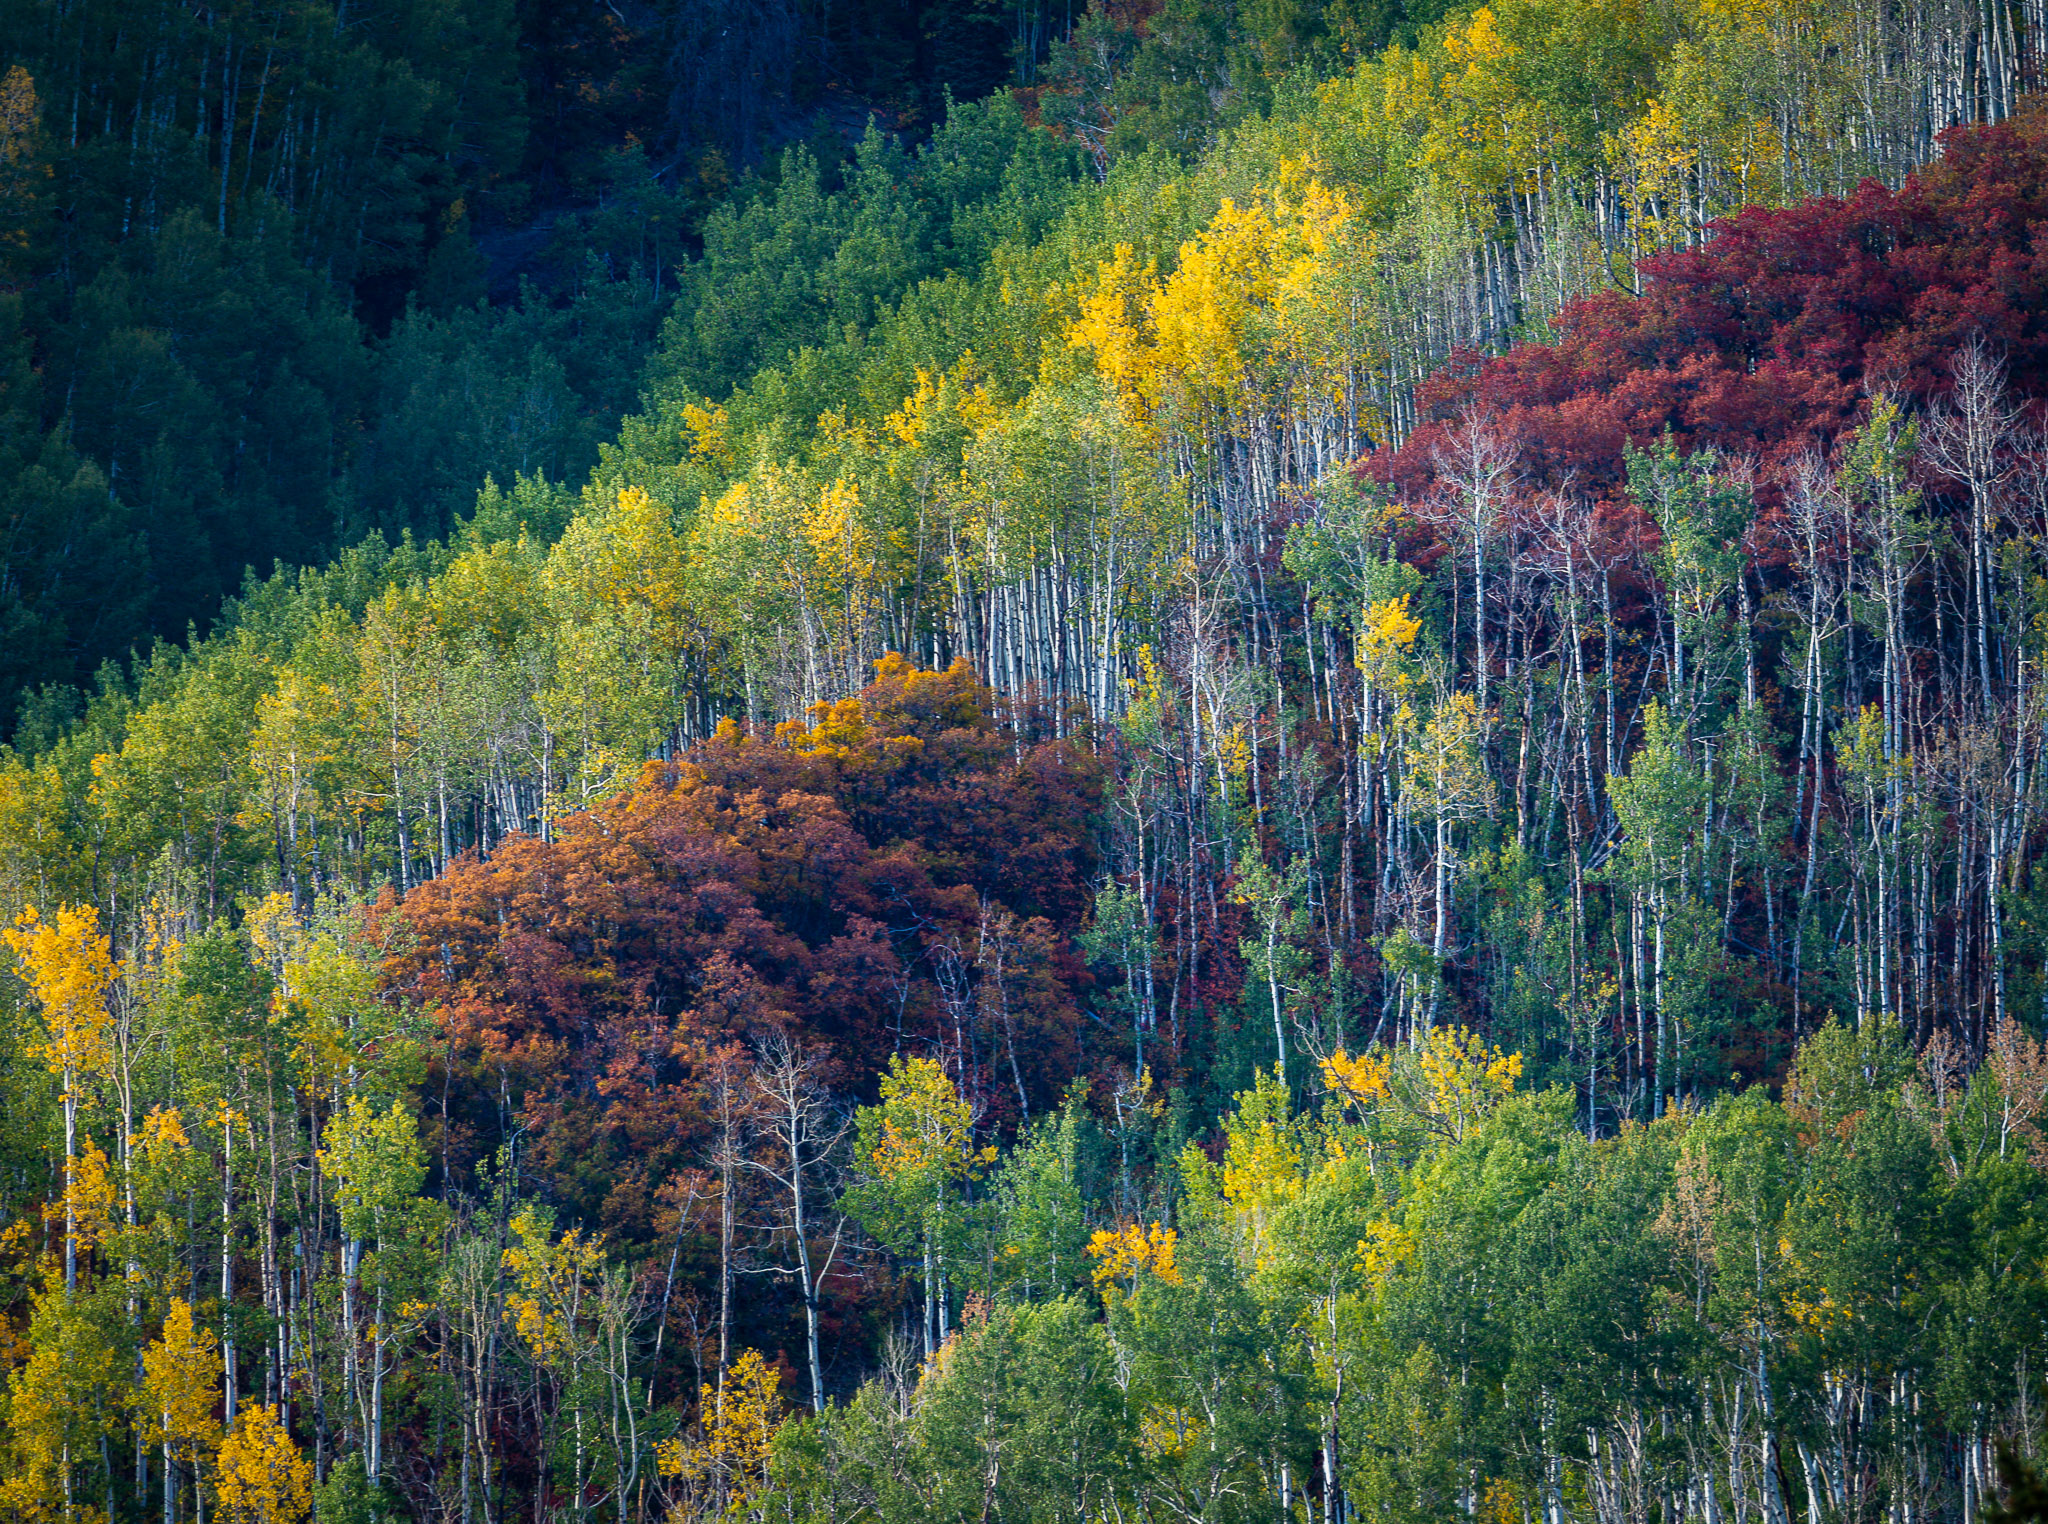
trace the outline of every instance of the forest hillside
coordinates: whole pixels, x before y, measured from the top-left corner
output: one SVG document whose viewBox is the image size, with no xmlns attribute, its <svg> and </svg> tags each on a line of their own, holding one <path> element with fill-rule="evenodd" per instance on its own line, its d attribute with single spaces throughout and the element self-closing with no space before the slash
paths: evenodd
<svg viewBox="0 0 2048 1524">
<path fill-rule="evenodd" d="M 0 604 L 11 745 L 1 750 L 0 1509 L 25 1521 L 1192 1520 L 1979 1524 L 2048 1412 L 2048 120 L 2038 6 L 1510 0 L 1489 8 L 1184 0 L 1037 10 L 954 5 L 113 7 L 0 0 Z"/>
</svg>

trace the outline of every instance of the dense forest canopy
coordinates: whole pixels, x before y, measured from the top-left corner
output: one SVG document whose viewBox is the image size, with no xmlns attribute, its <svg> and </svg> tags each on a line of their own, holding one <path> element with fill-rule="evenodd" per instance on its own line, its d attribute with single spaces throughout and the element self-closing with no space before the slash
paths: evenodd
<svg viewBox="0 0 2048 1524">
<path fill-rule="evenodd" d="M 1025 106 L 1145 115 L 1151 136 L 1191 156 L 1287 80 L 1315 78 L 1435 13 L 1333 0 L 1113 17 L 975 0 L 608 5 L 595 0 L 355 0 L 216 6 L 12 0 L 0 10 L 0 432 L 7 458 L 0 722 L 13 725 L 22 687 L 86 681 L 103 662 L 209 622 L 249 568 L 320 563 L 368 535 L 442 537 L 487 477 L 581 481 L 636 400 L 665 322 L 704 333 L 688 374 L 719 394 L 813 337 L 872 320 L 922 279 L 951 271 L 972 277 L 994 237 L 1031 238 L 1030 210 L 1061 199 L 1079 162 L 1022 126 Z M 785 291 L 760 332 L 737 332 L 724 306 L 735 264 Z M 986 204 L 1009 171 L 1017 182 L 1000 210 Z M 1118 63 L 1080 64 L 1100 40 Z M 843 246 L 839 281 L 818 265 Z M 869 122 L 881 134 L 848 163 Z M 962 212 L 974 235 L 947 237 Z"/>
<path fill-rule="evenodd" d="M 64 1520 L 1299 1520 L 1975 1524 L 2044 1435 L 2048 1190 L 2048 119 L 2038 5 L 1688 0 L 1018 4 L 128 6 L 0 0 L 0 690 L 0 895 L 12 968 L 0 1030 L 0 1502 L 12 1518 Z"/>
</svg>

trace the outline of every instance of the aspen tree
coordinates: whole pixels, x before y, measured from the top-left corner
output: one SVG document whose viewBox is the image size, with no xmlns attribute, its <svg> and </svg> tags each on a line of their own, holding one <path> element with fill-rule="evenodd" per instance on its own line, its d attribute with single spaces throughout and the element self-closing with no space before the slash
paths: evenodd
<svg viewBox="0 0 2048 1524">
<path fill-rule="evenodd" d="M 843 1224 L 835 1225 L 825 1260 L 814 1268 L 811 1238 L 828 1195 L 819 1177 L 851 1128 L 850 1119 L 835 1111 L 822 1079 L 823 1061 L 817 1054 L 803 1052 L 782 1035 L 773 1038 L 748 1077 L 759 1104 L 762 1129 L 774 1146 L 777 1158 L 749 1161 L 785 1192 L 787 1232 L 796 1255 L 805 1315 L 806 1345 L 813 1411 L 822 1411 L 825 1401 L 819 1331 L 821 1291 L 840 1246 Z"/>
<path fill-rule="evenodd" d="M 222 1439 L 216 1459 L 219 1470 L 218 1495 L 222 1518 L 230 1524 L 302 1524 L 312 1509 L 312 1468 L 280 1425 L 274 1408 L 253 1404 L 244 1408 L 234 1428 Z"/>
<path fill-rule="evenodd" d="M 166 1524 L 176 1524 L 177 1469 L 181 1464 L 190 1471 L 195 1517 L 203 1522 L 207 1472 L 212 1468 L 222 1435 L 215 1413 L 216 1398 L 225 1370 L 212 1330 L 196 1324 L 190 1304 L 175 1297 L 168 1307 L 160 1337 L 143 1352 L 143 1378 L 137 1400 L 145 1429 L 161 1447 L 164 1465 L 163 1515 Z"/>
<path fill-rule="evenodd" d="M 1684 1079 L 1679 1057 L 1685 1037 L 1679 1029 L 1666 976 L 1671 955 L 1670 932 L 1692 897 L 1690 884 L 1699 853 L 1700 815 L 1705 799 L 1704 783 L 1688 752 L 1689 738 L 1682 723 L 1653 701 L 1644 714 L 1644 740 L 1624 777 L 1610 784 L 1610 797 L 1626 842 L 1615 863 L 1615 873 L 1647 916 L 1652 950 L 1648 981 L 1637 963 L 1638 1048 L 1645 1044 L 1640 1015 L 1646 992 L 1654 1015 L 1655 1057 L 1641 1053 L 1642 1073 L 1654 1086 L 1648 1099 L 1652 1115 L 1661 1115 Z"/>
<path fill-rule="evenodd" d="M 54 922 L 45 922 L 33 907 L 27 907 L 4 935 L 43 1014 L 45 1035 L 37 1047 L 50 1072 L 59 1079 L 64 1129 L 64 1283 L 67 1295 L 76 1291 L 78 1280 L 77 1162 L 79 1113 L 85 1087 L 108 1073 L 114 1059 L 111 1041 L 114 1023 L 107 1001 L 118 972 L 93 906 L 60 907 Z"/>
<path fill-rule="evenodd" d="M 880 1103 L 857 1112 L 857 1148 L 866 1182 L 849 1193 L 848 1204 L 868 1228 L 901 1252 L 916 1251 L 921 1257 L 925 1310 L 921 1328 L 927 1359 L 945 1342 L 950 1330 L 951 1286 L 947 1256 L 952 1242 L 956 1191 L 978 1175 L 994 1152 L 974 1147 L 972 1111 L 944 1070 L 933 1060 L 896 1056 L 880 1081 Z"/>
<path fill-rule="evenodd" d="M 416 1119 L 397 1102 L 381 1113 L 362 1095 L 354 1095 L 327 1126 L 319 1162 L 335 1188 L 343 1237 L 343 1311 L 356 1386 L 352 1399 L 362 1416 L 366 1475 L 373 1486 L 379 1482 L 383 1466 L 384 1390 L 388 1372 L 387 1351 L 394 1342 L 395 1251 L 426 1174 L 426 1162 L 418 1144 Z M 371 1271 L 375 1287 L 372 1321 L 367 1340 L 369 1371 L 366 1386 L 360 1373 L 364 1345 L 354 1306 L 365 1244 L 377 1245 Z"/>
<path fill-rule="evenodd" d="M 1420 1028 L 1411 1023 L 1410 1044 L 1419 1048 L 1435 1024 L 1442 995 L 1441 973 L 1454 927 L 1452 825 L 1487 813 L 1495 794 L 1486 779 L 1482 749 L 1488 718 L 1470 693 L 1451 693 L 1440 702 L 1426 723 L 1418 723 L 1411 707 L 1405 705 L 1398 723 L 1415 732 L 1408 755 L 1408 770 L 1402 784 L 1404 799 L 1413 797 L 1418 814 L 1434 823 L 1434 923 L 1430 953 L 1437 971 L 1433 980 L 1426 1024 Z"/>
</svg>

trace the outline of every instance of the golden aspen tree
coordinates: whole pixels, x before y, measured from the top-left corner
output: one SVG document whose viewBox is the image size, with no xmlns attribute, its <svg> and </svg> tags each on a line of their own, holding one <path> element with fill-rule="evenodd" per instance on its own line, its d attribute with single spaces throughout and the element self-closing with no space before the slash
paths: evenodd
<svg viewBox="0 0 2048 1524">
<path fill-rule="evenodd" d="M 106 1000 L 118 972 L 93 906 L 60 906 L 54 922 L 48 922 L 31 906 L 23 910 L 14 928 L 0 934 L 17 959 L 31 991 L 44 1015 L 45 1036 L 38 1047 L 51 1073 L 60 1078 L 64 1133 L 65 1285 L 67 1294 L 76 1291 L 79 1239 L 76 1212 L 79 1109 L 83 1087 L 106 1074 L 113 1061 L 113 1019 Z"/>
<path fill-rule="evenodd" d="M 1276 1076 L 1259 1074 L 1251 1091 L 1238 1094 L 1238 1109 L 1225 1120 L 1226 1143 L 1220 1166 L 1211 1175 L 1220 1197 L 1233 1209 L 1246 1233 L 1247 1260 L 1256 1264 L 1270 1246 L 1269 1234 L 1274 1213 L 1299 1195 L 1308 1154 L 1304 1145 L 1311 1123 L 1293 1114 L 1291 1099 Z"/>
<path fill-rule="evenodd" d="M 1451 1142 L 1462 1141 L 1512 1091 L 1524 1071 L 1521 1053 L 1507 1054 L 1461 1026 L 1432 1029 L 1417 1057 L 1425 1092 L 1422 1114 L 1431 1126 Z"/>
<path fill-rule="evenodd" d="M 1166 1283 L 1179 1286 L 1181 1278 L 1176 1261 L 1177 1230 L 1154 1222 L 1149 1229 L 1135 1221 L 1115 1229 L 1096 1230 L 1087 1246 L 1088 1255 L 1097 1261 L 1091 1273 L 1096 1289 L 1106 1300 L 1135 1292 L 1141 1274 L 1149 1274 Z"/>
<path fill-rule="evenodd" d="M 1409 611 L 1410 595 L 1404 594 L 1400 598 L 1375 602 L 1367 606 L 1359 630 L 1356 663 L 1371 691 L 1397 697 L 1405 693 L 1414 680 L 1406 665 L 1422 625 Z"/>
<path fill-rule="evenodd" d="M 1701 157 L 1696 143 L 1665 100 L 1654 99 L 1611 140 L 1610 154 L 1636 208 L 1632 226 L 1636 231 L 1638 254 L 1681 240 L 1698 225 L 1691 187 Z"/>
<path fill-rule="evenodd" d="M 633 1403 L 629 1354 L 632 1294 L 630 1272 L 608 1264 L 603 1236 L 572 1228 L 556 1238 L 553 1213 L 545 1206 L 529 1206 L 514 1213 L 501 1263 L 512 1279 L 505 1294 L 504 1313 L 551 1389 L 552 1412 L 541 1415 L 557 1450 L 567 1450 L 570 1494 L 582 1498 L 599 1488 L 623 1499 L 640 1464 L 638 1430 L 630 1411 L 621 1426 L 621 1402 L 629 1411 Z"/>
<path fill-rule="evenodd" d="M 224 1368 L 218 1341 L 210 1330 L 196 1324 L 190 1302 L 175 1297 L 166 1314 L 161 1336 L 142 1352 L 142 1381 L 134 1399 L 144 1434 L 162 1449 L 165 1517 L 174 1516 L 178 1466 L 185 1466 L 191 1475 L 196 1500 L 203 1498 L 204 1482 L 222 1440 L 216 1410 Z"/>
<path fill-rule="evenodd" d="M 80 1470 L 94 1461 L 111 1427 L 125 1373 L 114 1341 L 106 1298 L 71 1295 L 52 1277 L 35 1300 L 27 1331 L 27 1358 L 6 1383 L 5 1428 L 0 1435 L 0 1506 L 10 1518 L 66 1524 L 91 1524 L 106 1517 L 82 1491 Z"/>
<path fill-rule="evenodd" d="M 706 1504 L 700 1516 L 745 1517 L 754 1500 L 769 1487 L 773 1439 L 785 1411 L 779 1392 L 781 1373 L 753 1349 L 745 1349 L 734 1360 L 716 1387 L 706 1384 L 699 1392 L 704 1437 L 695 1443 L 678 1436 L 657 1446 L 657 1466 L 662 1475 L 677 1478 Z"/>
<path fill-rule="evenodd" d="M 1326 1089 L 1347 1110 L 1354 1108 L 1368 1115 L 1391 1100 L 1390 1082 L 1393 1061 L 1388 1056 L 1363 1053 L 1354 1057 L 1341 1048 L 1320 1063 Z"/>
<path fill-rule="evenodd" d="M 628 487 L 577 517 L 545 561 L 540 582 L 562 617 L 587 617 L 599 605 L 645 604 L 662 639 L 676 650 L 687 634 L 683 624 L 687 611 L 686 547 L 665 505 L 638 487 Z"/>
<path fill-rule="evenodd" d="M 281 1425 L 276 1408 L 252 1403 L 241 1410 L 233 1430 L 223 1439 L 218 1452 L 218 1502 L 225 1524 L 302 1524 L 312 1509 L 313 1467 Z"/>
<path fill-rule="evenodd" d="M 106 1239 L 114 1229 L 117 1194 L 107 1155 L 89 1134 L 81 1134 L 81 1142 L 68 1174 L 63 1215 L 69 1232 L 75 1239 L 81 1253 L 88 1253 Z"/>
<path fill-rule="evenodd" d="M 1179 404 L 1185 417 L 1250 401 L 1242 393 L 1252 381 L 1246 349 L 1254 334 L 1255 309 L 1271 302 L 1276 289 L 1275 247 L 1279 234 L 1266 207 L 1256 200 L 1241 206 L 1227 198 L 1201 234 L 1181 247 L 1176 269 L 1147 296 L 1146 308 L 1156 339 L 1151 372 L 1141 382 L 1154 409 Z"/>
<path fill-rule="evenodd" d="M 1091 351 L 1097 370 L 1136 417 L 1142 408 L 1143 383 L 1153 366 L 1151 341 L 1145 329 L 1143 314 L 1147 296 L 1157 289 L 1157 262 L 1139 263 L 1133 245 L 1118 242 L 1109 260 L 1098 262 L 1093 288 L 1077 290 L 1079 313 L 1067 328 L 1066 341 L 1071 348 Z"/>
<path fill-rule="evenodd" d="M 691 538 L 697 576 L 726 612 L 726 636 L 739 654 L 750 713 L 756 708 L 758 685 L 772 685 L 786 714 L 857 687 L 869 664 L 882 655 L 876 641 L 888 547 L 863 505 L 859 485 L 763 457 L 746 476 L 708 505 Z"/>
</svg>

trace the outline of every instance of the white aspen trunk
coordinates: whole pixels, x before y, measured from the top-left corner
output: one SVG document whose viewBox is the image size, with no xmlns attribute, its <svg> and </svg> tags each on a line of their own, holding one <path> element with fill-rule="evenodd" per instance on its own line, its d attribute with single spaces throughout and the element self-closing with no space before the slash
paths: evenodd
<svg viewBox="0 0 2048 1524">
<path fill-rule="evenodd" d="M 230 1111 L 224 1114 L 224 1186 L 221 1219 L 221 1259 L 220 1290 L 223 1325 L 222 1335 L 224 1423 L 231 1428 L 235 1420 L 237 1401 L 237 1360 L 233 1320 L 233 1254 L 232 1211 L 234 1114 Z"/>
<path fill-rule="evenodd" d="M 77 1087 L 78 1080 L 75 1068 L 67 1063 L 64 1074 L 64 1094 L 62 1100 L 65 1136 L 64 1196 L 65 1220 L 65 1286 L 67 1298 L 76 1294 L 77 1260 L 76 1182 Z"/>
<path fill-rule="evenodd" d="M 383 1276 L 380 1272 L 376 1294 L 375 1315 L 376 1321 L 371 1343 L 372 1365 L 370 1386 L 368 1456 L 365 1470 L 373 1485 L 381 1475 L 382 1419 L 382 1396 L 385 1371 L 382 1356 L 388 1337 L 386 1326 L 386 1290 Z"/>
</svg>

